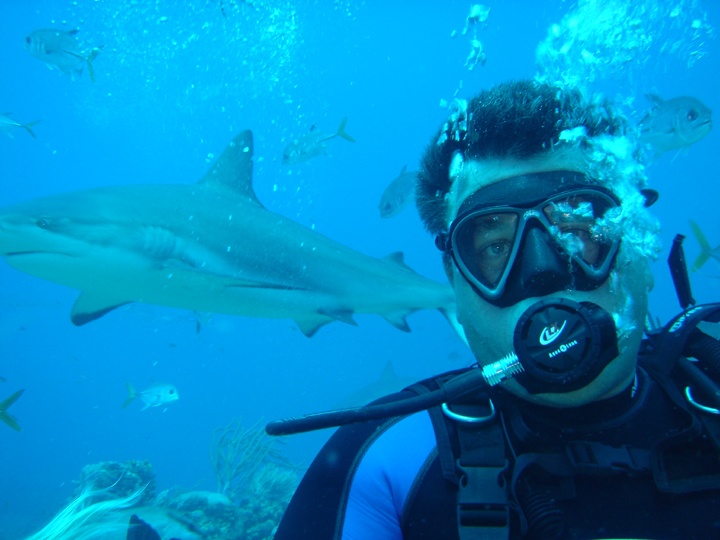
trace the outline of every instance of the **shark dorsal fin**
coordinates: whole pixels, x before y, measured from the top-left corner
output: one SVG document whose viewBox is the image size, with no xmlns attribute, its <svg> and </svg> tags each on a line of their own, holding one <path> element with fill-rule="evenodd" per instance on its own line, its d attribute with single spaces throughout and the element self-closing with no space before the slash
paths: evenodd
<svg viewBox="0 0 720 540">
<path fill-rule="evenodd" d="M 414 274 L 417 273 L 404 262 L 404 256 L 403 252 L 394 252 L 387 255 L 381 259 L 385 261 L 398 266 Z"/>
<path fill-rule="evenodd" d="M 199 183 L 214 186 L 220 186 L 238 193 L 254 203 L 262 206 L 254 192 L 252 184 L 253 160 L 253 138 L 251 130 L 244 130 L 228 145 L 210 169 L 201 179 Z"/>
</svg>

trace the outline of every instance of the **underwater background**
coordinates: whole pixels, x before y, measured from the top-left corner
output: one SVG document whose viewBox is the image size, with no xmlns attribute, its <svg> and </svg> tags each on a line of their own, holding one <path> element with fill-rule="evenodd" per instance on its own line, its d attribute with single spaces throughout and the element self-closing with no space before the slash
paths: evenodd
<svg viewBox="0 0 720 540">
<path fill-rule="evenodd" d="M 375 258 L 402 250 L 407 264 L 424 276 L 444 281 L 439 254 L 412 205 L 391 218 L 381 219 L 377 206 L 384 189 L 405 165 L 412 170 L 448 112 L 446 104 L 503 81 L 545 74 L 621 100 L 633 125 L 653 107 L 646 94 L 664 97 L 694 96 L 714 111 L 720 111 L 719 2 L 683 0 L 600 1 L 526 0 L 487 1 L 487 21 L 468 20 L 472 4 L 466 1 L 156 0 L 3 0 L 0 12 L 0 113 L 32 125 L 36 140 L 21 128 L 0 134 L 0 207 L 49 194 L 113 185 L 196 182 L 235 135 L 247 127 L 255 136 L 254 187 L 260 201 L 270 209 Z M 212 491 L 218 486 L 211 462 L 215 430 L 238 420 L 247 428 L 278 418 L 334 408 L 364 389 L 389 392 L 397 388 L 374 384 L 391 361 L 395 386 L 473 363 L 473 357 L 437 311 L 420 311 L 407 318 L 413 332 L 402 333 L 376 315 L 356 315 L 357 327 L 334 322 L 307 339 L 292 321 L 203 314 L 139 304 L 124 306 L 82 327 L 73 326 L 68 315 L 78 292 L 13 270 L 2 261 L 0 273 L 0 401 L 22 387 L 26 391 L 10 410 L 23 432 L 0 425 L 0 540 L 22 539 L 46 524 L 72 497 L 83 466 L 108 461 L 148 460 L 153 466 L 158 491 L 174 487 Z M 665 322 L 680 310 L 665 261 L 675 233 L 684 233 L 687 258 L 693 262 L 700 248 L 688 225 L 691 218 L 704 230 L 712 247 L 720 244 L 719 134 L 717 128 L 686 150 L 666 152 L 647 168 L 650 186 L 661 193 L 653 209 L 662 224 L 663 253 L 652 266 L 657 281 L 651 296 L 651 314 Z M 43 28 L 74 31 L 84 50 L 101 49 L 93 61 L 94 83 L 87 72 L 72 76 L 48 68 L 24 49 L 26 35 Z M 282 164 L 283 149 L 312 128 L 333 134 L 344 117 L 354 144 L 338 138 L 328 142 L 329 153 L 292 166 Z M 162 382 L 176 386 L 178 401 L 142 411 L 140 402 L 123 409 L 127 381 L 140 390 Z M 331 430 L 287 438 L 275 448 L 300 468 L 307 466 Z M 720 261 L 712 259 L 691 277 L 694 296 L 700 302 L 720 301 Z M 479 42 L 486 62 L 477 57 Z"/>
</svg>

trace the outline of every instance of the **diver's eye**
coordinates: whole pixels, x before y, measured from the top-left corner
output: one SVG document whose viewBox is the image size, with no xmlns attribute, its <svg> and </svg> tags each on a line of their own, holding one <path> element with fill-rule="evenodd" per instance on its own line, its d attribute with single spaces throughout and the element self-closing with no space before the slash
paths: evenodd
<svg viewBox="0 0 720 540">
<path fill-rule="evenodd" d="M 699 113 L 695 110 L 692 109 L 688 111 L 687 116 L 687 120 L 692 122 L 692 121 L 696 120 L 699 116 Z"/>
<path fill-rule="evenodd" d="M 42 218 L 41 218 L 36 221 L 36 224 L 39 228 L 44 229 L 49 229 L 50 227 L 50 221 L 46 219 Z"/>
</svg>

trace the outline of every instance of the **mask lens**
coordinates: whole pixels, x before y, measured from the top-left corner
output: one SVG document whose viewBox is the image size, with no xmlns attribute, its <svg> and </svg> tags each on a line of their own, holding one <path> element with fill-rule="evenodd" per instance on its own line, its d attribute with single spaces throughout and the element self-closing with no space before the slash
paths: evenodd
<svg viewBox="0 0 720 540">
<path fill-rule="evenodd" d="M 481 284 L 489 289 L 496 289 L 514 253 L 518 230 L 519 216 L 512 212 L 493 212 L 476 215 L 471 215 L 457 226 L 453 239 L 459 258 L 467 269 Z"/>
<path fill-rule="evenodd" d="M 599 220 L 604 217 L 608 209 L 618 205 L 615 201 L 603 193 L 586 190 L 565 195 L 551 201 L 543 207 L 543 213 L 551 226 L 551 232 L 562 249 L 573 258 L 586 264 L 591 269 L 598 270 L 603 266 L 609 254 L 612 243 L 607 237 Z"/>
<path fill-rule="evenodd" d="M 509 207 L 481 208 L 469 211 L 451 226 L 450 238 L 454 260 L 459 269 L 480 291 L 488 299 L 499 297 L 518 254 L 527 225 L 531 220 L 548 231 L 548 241 L 555 249 L 559 256 L 568 258 L 576 264 L 572 267 L 593 279 L 603 278 L 609 270 L 611 260 L 617 249 L 618 241 L 611 240 L 601 222 L 608 210 L 619 205 L 611 196 L 597 189 L 580 189 L 564 193 L 535 205 L 522 208 Z"/>
</svg>

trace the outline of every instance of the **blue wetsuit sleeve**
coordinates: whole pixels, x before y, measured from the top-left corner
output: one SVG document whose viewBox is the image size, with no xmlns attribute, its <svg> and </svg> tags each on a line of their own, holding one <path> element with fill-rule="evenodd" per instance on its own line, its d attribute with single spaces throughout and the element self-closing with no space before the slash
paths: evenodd
<svg viewBox="0 0 720 540">
<path fill-rule="evenodd" d="M 402 540 L 401 521 L 402 512 L 408 495 L 423 466 L 435 449 L 436 445 L 432 423 L 427 412 L 423 411 L 402 419 L 391 427 L 373 442 L 362 458 L 352 480 L 342 528 L 342 540 Z"/>
</svg>

